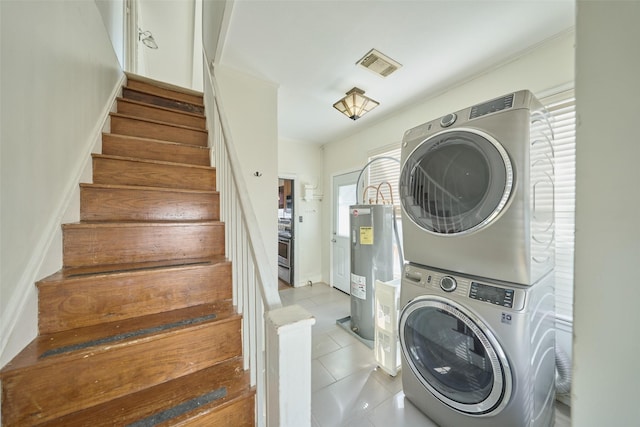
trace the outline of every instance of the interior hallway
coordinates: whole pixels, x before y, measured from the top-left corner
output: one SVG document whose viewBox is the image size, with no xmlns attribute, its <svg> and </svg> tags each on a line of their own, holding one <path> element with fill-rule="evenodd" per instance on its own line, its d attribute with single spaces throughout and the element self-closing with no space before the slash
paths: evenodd
<svg viewBox="0 0 640 427">
<path fill-rule="evenodd" d="M 350 297 L 345 294 L 321 282 L 310 286 L 294 288 L 287 285 L 279 287 L 283 305 L 298 304 L 312 313 L 317 320 L 312 330 L 312 427 L 336 427 L 340 426 L 359 427 L 419 427 L 438 427 L 409 402 L 403 395 L 400 374 L 393 378 L 377 367 L 373 351 L 336 324 L 336 320 L 350 315 Z M 556 411 L 556 427 L 571 427 L 569 407 L 558 403 Z"/>
</svg>

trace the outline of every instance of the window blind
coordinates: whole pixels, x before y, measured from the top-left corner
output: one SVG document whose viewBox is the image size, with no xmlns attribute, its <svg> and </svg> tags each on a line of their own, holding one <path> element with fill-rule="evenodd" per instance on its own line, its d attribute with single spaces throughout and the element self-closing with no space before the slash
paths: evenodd
<svg viewBox="0 0 640 427">
<path fill-rule="evenodd" d="M 376 187 L 380 186 L 380 192 L 385 201 L 389 203 L 392 199 L 396 210 L 396 214 L 399 218 L 400 212 L 400 205 L 398 189 L 399 187 L 400 165 L 401 148 L 399 143 L 387 147 L 379 151 L 369 153 L 368 162 L 377 159 L 371 163 L 368 169 L 367 180 L 368 186 Z M 365 201 L 371 199 L 375 201 L 376 196 L 376 192 L 372 187 L 367 190 Z M 390 185 L 382 183 L 389 183 Z"/>
<path fill-rule="evenodd" d="M 573 305 L 575 210 L 575 98 L 573 89 L 539 99 L 550 113 L 551 124 L 554 132 L 555 195 L 554 197 L 555 209 L 556 253 L 555 258 L 556 316 L 565 321 L 572 322 Z"/>
</svg>

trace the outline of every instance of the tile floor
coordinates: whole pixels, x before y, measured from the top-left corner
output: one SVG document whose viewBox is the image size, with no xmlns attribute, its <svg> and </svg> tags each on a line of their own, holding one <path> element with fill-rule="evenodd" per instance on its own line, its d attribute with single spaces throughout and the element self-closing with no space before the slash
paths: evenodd
<svg viewBox="0 0 640 427">
<path fill-rule="evenodd" d="M 296 288 L 286 286 L 279 292 L 284 305 L 297 304 L 305 308 L 315 316 L 316 322 L 312 330 L 312 427 L 390 427 L 437 426 L 417 409 L 403 396 L 400 374 L 393 378 L 378 367 L 372 350 L 336 324 L 336 320 L 350 315 L 350 297 L 345 294 L 322 283 Z M 556 412 L 556 427 L 570 427 L 569 408 L 559 403 Z"/>
</svg>

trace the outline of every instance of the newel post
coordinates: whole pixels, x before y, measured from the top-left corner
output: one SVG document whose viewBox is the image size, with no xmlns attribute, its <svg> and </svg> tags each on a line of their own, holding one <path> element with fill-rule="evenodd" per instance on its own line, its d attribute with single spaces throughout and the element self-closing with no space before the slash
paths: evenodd
<svg viewBox="0 0 640 427">
<path fill-rule="evenodd" d="M 311 327 L 315 322 L 315 318 L 303 308 L 297 305 L 293 305 L 276 309 L 266 313 L 266 330 L 267 410 L 267 427 L 297 427 L 310 426 L 311 420 L 311 358 L 312 340 Z"/>
</svg>

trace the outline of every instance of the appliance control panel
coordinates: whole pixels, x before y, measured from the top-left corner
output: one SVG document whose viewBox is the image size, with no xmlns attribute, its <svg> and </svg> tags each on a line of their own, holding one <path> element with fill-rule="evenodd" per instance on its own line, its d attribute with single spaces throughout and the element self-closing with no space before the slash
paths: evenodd
<svg viewBox="0 0 640 427">
<path fill-rule="evenodd" d="M 524 290 L 511 286 L 507 283 L 483 283 L 480 278 L 466 276 L 416 264 L 409 263 L 405 265 L 402 281 L 402 286 L 416 286 L 427 289 L 433 294 L 464 299 L 468 298 L 506 310 L 519 311 L 524 308 L 526 295 Z"/>
<path fill-rule="evenodd" d="M 469 294 L 470 298 L 500 306 L 509 308 L 513 308 L 515 290 L 483 284 L 476 282 L 471 282 Z"/>
<path fill-rule="evenodd" d="M 479 104 L 472 107 L 471 108 L 469 119 L 473 119 L 479 117 L 492 113 L 503 110 L 508 109 L 513 107 L 514 97 L 514 93 L 506 96 L 489 101 L 482 104 Z"/>
</svg>

